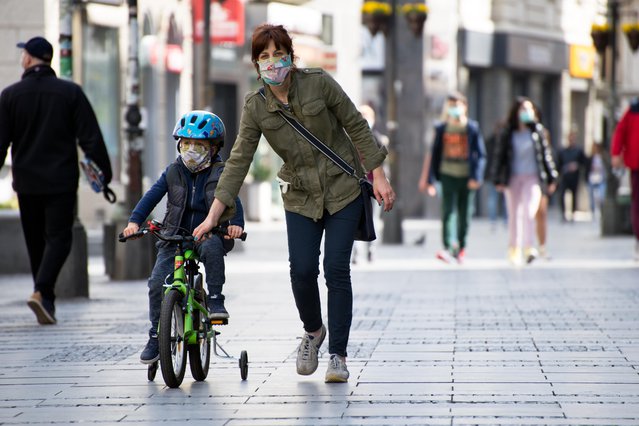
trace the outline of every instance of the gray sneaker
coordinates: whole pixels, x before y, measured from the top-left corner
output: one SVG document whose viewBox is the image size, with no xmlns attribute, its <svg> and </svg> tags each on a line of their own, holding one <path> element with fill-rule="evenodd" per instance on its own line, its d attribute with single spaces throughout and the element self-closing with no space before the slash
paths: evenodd
<svg viewBox="0 0 639 426">
<path fill-rule="evenodd" d="M 314 373 L 318 366 L 318 351 L 326 336 L 326 328 L 322 324 L 320 336 L 316 338 L 307 333 L 302 337 L 302 341 L 298 347 L 297 360 L 296 364 L 297 368 L 297 373 L 301 375 L 310 375 Z"/>
<path fill-rule="evenodd" d="M 349 376 L 349 372 L 346 366 L 344 358 L 340 356 L 333 354 L 330 358 L 325 378 L 325 383 L 344 383 L 348 381 Z"/>
</svg>

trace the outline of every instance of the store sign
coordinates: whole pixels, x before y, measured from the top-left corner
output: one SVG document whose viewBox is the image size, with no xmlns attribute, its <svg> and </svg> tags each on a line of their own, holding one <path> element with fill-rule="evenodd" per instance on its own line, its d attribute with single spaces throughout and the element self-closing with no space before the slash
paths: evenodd
<svg viewBox="0 0 639 426">
<path fill-rule="evenodd" d="M 593 78 L 595 63 L 595 50 L 593 46 L 577 45 L 570 45 L 570 60 L 569 65 L 570 75 L 577 78 L 583 78 L 588 79 Z"/>
<path fill-rule="evenodd" d="M 225 44 L 240 45 L 244 44 L 245 18 L 244 4 L 243 0 L 225 0 L 221 2 L 214 0 L 210 0 L 211 7 L 210 8 L 211 12 L 210 21 L 211 35 L 210 39 L 212 44 Z M 193 20 L 193 34 L 194 42 L 198 44 L 202 43 L 204 35 L 204 0 L 192 0 Z"/>
</svg>

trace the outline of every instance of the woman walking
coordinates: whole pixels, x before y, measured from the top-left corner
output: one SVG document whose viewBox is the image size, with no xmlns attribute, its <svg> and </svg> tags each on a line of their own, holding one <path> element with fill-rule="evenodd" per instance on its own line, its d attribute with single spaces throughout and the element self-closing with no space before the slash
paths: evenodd
<svg viewBox="0 0 639 426">
<path fill-rule="evenodd" d="M 325 378 L 325 382 L 347 382 L 349 375 L 346 365 L 347 347 L 352 317 L 352 293 L 350 275 L 350 259 L 356 230 L 363 207 L 358 180 L 346 174 L 298 133 L 285 119 L 295 119 L 356 170 L 358 176 L 364 176 L 364 169 L 374 174 L 373 186 L 376 199 L 388 212 L 393 206 L 395 195 L 382 167 L 387 151 L 376 144 L 368 124 L 337 82 L 321 69 L 311 68 L 297 69 L 291 37 L 283 26 L 266 24 L 256 28 L 252 36 L 251 57 L 263 88 L 246 96 L 237 138 L 216 190 L 216 198 L 205 221 L 193 231 L 198 239 L 219 222 L 226 208 L 232 206 L 248 171 L 262 134 L 284 163 L 278 173 L 286 219 L 291 283 L 295 301 L 305 332 L 297 351 L 297 373 L 310 376 L 318 368 L 318 351 L 327 333 L 322 317 L 318 284 L 320 244 L 324 237 L 324 274 L 328 291 L 328 330 L 330 359 Z"/>
<path fill-rule="evenodd" d="M 540 116 L 538 109 L 530 99 L 519 96 L 513 103 L 508 116 L 506 129 L 495 148 L 491 176 L 498 190 L 505 191 L 508 214 L 509 240 L 508 259 L 515 265 L 522 264 L 522 252 L 526 262 L 530 263 L 539 255 L 534 247 L 535 227 L 535 216 L 539 208 L 543 192 L 549 194 L 553 192 L 558 175 L 552 155 L 552 151 L 544 127 L 538 120 Z"/>
</svg>

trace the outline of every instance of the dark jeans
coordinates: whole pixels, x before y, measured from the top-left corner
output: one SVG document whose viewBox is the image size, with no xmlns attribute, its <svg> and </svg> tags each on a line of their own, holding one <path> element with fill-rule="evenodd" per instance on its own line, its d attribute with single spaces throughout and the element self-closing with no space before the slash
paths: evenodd
<svg viewBox="0 0 639 426">
<path fill-rule="evenodd" d="M 34 281 L 34 291 L 40 291 L 44 299 L 55 300 L 54 288 L 59 273 L 71 250 L 72 240 L 72 233 L 76 200 L 76 192 L 71 193 L 49 194 L 18 194 L 21 222 L 30 260 L 31 270 Z"/>
<path fill-rule="evenodd" d="M 318 283 L 319 269 L 320 246 L 323 234 L 325 239 L 323 267 L 328 293 L 327 303 L 328 313 L 329 353 L 346 357 L 348 341 L 352 319 L 353 300 L 350 273 L 350 259 L 355 233 L 363 206 L 359 197 L 341 210 L 332 215 L 326 211 L 321 219 L 316 221 L 296 213 L 286 211 L 286 217 L 291 283 L 296 305 L 305 330 L 311 332 L 318 330 L 322 325 L 321 307 Z"/>
<path fill-rule="evenodd" d="M 450 250 L 453 245 L 453 238 L 456 234 L 459 245 L 459 250 L 465 248 L 467 235 L 471 219 L 474 212 L 474 202 L 476 191 L 468 189 L 468 178 L 464 178 L 454 177 L 442 174 L 441 176 L 442 198 L 442 236 L 444 248 Z"/>
<path fill-rule="evenodd" d="M 175 251 L 175 245 L 172 244 L 167 246 L 159 248 L 155 264 L 148 281 L 149 311 L 149 319 L 151 323 L 151 327 L 149 331 L 149 335 L 157 335 L 162 298 L 164 293 L 164 284 L 173 282 L 174 263 Z M 225 266 L 224 257 L 226 253 L 223 243 L 220 237 L 214 236 L 195 246 L 197 252 L 204 267 L 208 294 L 222 294 L 222 290 L 225 279 Z"/>
<path fill-rule="evenodd" d="M 572 213 L 574 214 L 577 209 L 578 192 L 579 174 L 571 174 L 569 175 L 565 175 L 561 178 L 559 192 L 559 199 L 560 207 L 562 215 L 562 219 L 566 218 L 565 217 L 565 196 L 566 192 L 570 192 L 572 196 Z"/>
</svg>

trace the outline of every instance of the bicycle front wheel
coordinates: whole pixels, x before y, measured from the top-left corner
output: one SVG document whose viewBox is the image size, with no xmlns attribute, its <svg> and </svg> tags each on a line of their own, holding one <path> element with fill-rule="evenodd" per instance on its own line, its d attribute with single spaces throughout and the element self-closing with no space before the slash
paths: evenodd
<svg viewBox="0 0 639 426">
<path fill-rule="evenodd" d="M 165 295 L 162 302 L 160 316 L 159 337 L 160 361 L 161 371 L 165 382 L 169 387 L 174 388 L 179 387 L 183 380 L 185 374 L 187 358 L 186 359 L 187 347 L 184 337 L 184 315 L 181 304 L 183 295 L 177 290 L 172 290 Z"/>
</svg>

